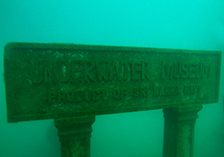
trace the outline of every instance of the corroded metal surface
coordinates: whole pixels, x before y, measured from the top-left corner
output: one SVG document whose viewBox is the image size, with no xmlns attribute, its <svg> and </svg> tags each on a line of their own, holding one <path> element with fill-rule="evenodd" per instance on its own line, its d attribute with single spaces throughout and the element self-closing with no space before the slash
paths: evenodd
<svg viewBox="0 0 224 157">
<path fill-rule="evenodd" d="M 13 122 L 64 117 L 106 114 L 175 107 L 180 105 L 184 106 L 188 105 L 214 103 L 218 101 L 219 85 L 221 58 L 221 52 L 213 51 L 176 50 L 168 49 L 144 48 L 104 46 L 77 45 L 73 44 L 45 44 L 23 43 L 10 43 L 5 46 L 4 62 L 6 93 L 8 116 L 8 122 Z"/>
</svg>

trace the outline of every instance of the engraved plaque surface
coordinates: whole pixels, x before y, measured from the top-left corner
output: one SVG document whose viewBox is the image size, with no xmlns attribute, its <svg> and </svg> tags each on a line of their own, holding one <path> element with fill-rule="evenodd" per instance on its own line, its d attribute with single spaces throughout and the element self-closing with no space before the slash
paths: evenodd
<svg viewBox="0 0 224 157">
<path fill-rule="evenodd" d="M 218 102 L 221 59 L 221 52 L 217 51 L 202 51 L 146 48 L 103 46 L 80 45 L 70 44 L 48 44 L 26 43 L 10 43 L 5 46 L 4 63 L 6 93 L 8 122 L 16 122 L 20 121 L 44 119 L 74 116 L 93 115 L 117 113 L 173 107 L 183 105 L 189 105 L 213 103 Z"/>
</svg>

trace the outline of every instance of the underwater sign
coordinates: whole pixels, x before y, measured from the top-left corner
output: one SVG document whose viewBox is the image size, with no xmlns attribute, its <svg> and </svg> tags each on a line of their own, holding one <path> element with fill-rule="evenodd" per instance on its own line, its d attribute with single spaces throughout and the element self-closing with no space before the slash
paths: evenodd
<svg viewBox="0 0 224 157">
<path fill-rule="evenodd" d="M 16 122 L 20 121 L 44 119 L 90 115 L 106 114 L 157 109 L 187 105 L 214 103 L 218 101 L 219 86 L 221 59 L 221 52 L 217 51 L 184 50 L 172 49 L 143 48 L 129 47 L 105 46 L 80 45 L 72 44 L 48 44 L 26 43 L 10 43 L 5 46 L 4 63 L 4 67 L 7 107 L 8 122 Z"/>
</svg>

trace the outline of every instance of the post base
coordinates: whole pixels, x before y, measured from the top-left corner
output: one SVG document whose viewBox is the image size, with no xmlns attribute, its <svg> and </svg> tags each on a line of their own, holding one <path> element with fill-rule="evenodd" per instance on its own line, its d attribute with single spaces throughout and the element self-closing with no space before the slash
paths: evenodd
<svg viewBox="0 0 224 157">
<path fill-rule="evenodd" d="M 68 118 L 56 119 L 54 120 L 55 124 L 55 126 L 58 130 L 58 134 L 61 145 L 61 157 L 90 157 L 90 140 L 92 129 L 91 125 L 93 124 L 95 120 L 95 116 L 88 116 L 84 117 L 76 117 Z"/>
</svg>

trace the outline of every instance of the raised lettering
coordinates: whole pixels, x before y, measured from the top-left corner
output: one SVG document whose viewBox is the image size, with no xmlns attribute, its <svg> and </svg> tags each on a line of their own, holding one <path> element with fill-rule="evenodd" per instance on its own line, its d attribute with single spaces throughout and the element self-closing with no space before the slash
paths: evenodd
<svg viewBox="0 0 224 157">
<path fill-rule="evenodd" d="M 140 80 L 142 76 L 142 71 L 141 70 L 142 66 L 140 62 L 135 61 L 135 62 L 132 63 L 131 79 L 134 80 Z"/>
<path fill-rule="evenodd" d="M 110 64 L 106 61 L 98 61 L 96 64 L 96 75 L 99 82 L 103 81 L 107 81 L 109 78 L 109 73 L 108 64 Z"/>
<path fill-rule="evenodd" d="M 144 80 L 146 79 L 150 79 L 150 69 L 148 68 L 150 68 L 148 63 L 142 61 L 142 66 L 141 75 L 141 79 Z"/>
<path fill-rule="evenodd" d="M 30 65 L 29 69 L 28 73 L 29 72 L 31 84 L 40 84 L 43 80 L 43 73 L 44 69 L 43 64 L 40 60 L 35 60 L 33 61 L 34 60 L 30 61 Z"/>
<path fill-rule="evenodd" d="M 113 61 L 115 62 L 110 62 L 110 71 L 109 80 L 121 80 L 121 69 L 119 65 L 119 62 L 117 62 Z"/>
<path fill-rule="evenodd" d="M 71 73 L 70 70 L 70 66 L 67 60 L 63 59 L 59 59 L 57 62 L 56 68 L 58 81 L 61 82 L 67 82 L 69 80 L 70 74 Z"/>
<path fill-rule="evenodd" d="M 206 65 L 202 62 L 187 63 L 175 62 L 174 61 L 171 65 L 170 63 L 166 64 L 163 61 L 162 66 L 162 70 L 161 74 L 163 80 L 171 80 L 176 79 L 174 80 L 183 79 L 207 79 L 209 78 L 210 70 L 210 65 Z"/>
</svg>

